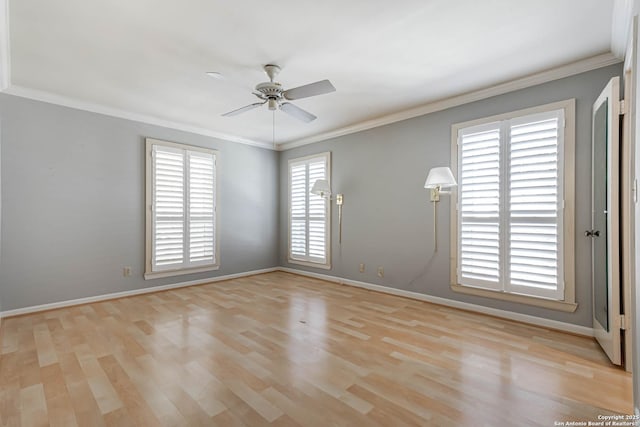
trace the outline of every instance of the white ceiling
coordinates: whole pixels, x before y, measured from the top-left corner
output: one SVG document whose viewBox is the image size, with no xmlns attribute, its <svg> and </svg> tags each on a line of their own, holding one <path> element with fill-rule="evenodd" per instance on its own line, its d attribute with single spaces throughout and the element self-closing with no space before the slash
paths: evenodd
<svg viewBox="0 0 640 427">
<path fill-rule="evenodd" d="M 539 72 L 610 51 L 611 45 L 613 2 L 601 0 L 399 0 L 395 1 L 345 0 L 304 1 L 300 0 L 238 0 L 234 1 L 206 0 L 161 1 L 153 0 L 63 0 L 9 0 L 11 85 L 20 87 L 205 130 L 239 139 L 271 143 L 273 114 L 264 107 L 233 117 L 221 117 L 222 113 L 258 101 L 250 92 L 257 83 L 268 80 L 261 67 L 270 62 L 283 67 L 277 79 L 286 89 L 327 78 L 337 87 L 337 92 L 293 102 L 318 116 L 310 125 L 276 111 L 276 142 L 283 143 L 326 134 L 355 124 Z M 220 71 L 226 78 L 217 80 L 205 75 L 206 71 Z"/>
</svg>

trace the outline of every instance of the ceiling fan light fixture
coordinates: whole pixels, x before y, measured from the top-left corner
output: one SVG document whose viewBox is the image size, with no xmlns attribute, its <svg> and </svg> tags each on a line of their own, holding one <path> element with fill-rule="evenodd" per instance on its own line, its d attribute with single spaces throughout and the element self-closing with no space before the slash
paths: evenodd
<svg viewBox="0 0 640 427">
<path fill-rule="evenodd" d="M 272 98 L 268 100 L 268 106 L 269 110 L 273 110 L 272 111 L 277 109 L 277 100 Z"/>
</svg>

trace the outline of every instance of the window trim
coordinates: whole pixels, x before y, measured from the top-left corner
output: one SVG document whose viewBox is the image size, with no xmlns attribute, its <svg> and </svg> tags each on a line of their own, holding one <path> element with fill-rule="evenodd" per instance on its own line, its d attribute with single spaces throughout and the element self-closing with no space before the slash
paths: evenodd
<svg viewBox="0 0 640 427">
<path fill-rule="evenodd" d="M 219 193 L 218 169 L 217 164 L 220 158 L 219 151 L 202 147 L 150 138 L 145 138 L 145 268 L 144 279 L 146 280 L 218 270 L 220 266 L 219 211 Z M 153 196 L 153 165 L 152 154 L 154 145 L 158 145 L 171 148 L 205 153 L 213 155 L 215 164 L 214 170 L 215 184 L 214 188 L 215 196 L 215 213 L 214 224 L 215 230 L 214 235 L 215 243 L 214 264 L 200 265 L 192 267 L 157 271 L 152 271 L 153 235 L 153 218 L 152 214 Z"/>
<path fill-rule="evenodd" d="M 450 202 L 450 287 L 454 292 L 508 301 L 547 308 L 560 311 L 573 312 L 578 308 L 575 299 L 575 98 L 561 101 L 454 124 L 451 129 L 451 169 L 454 175 L 458 177 L 458 134 L 461 129 L 486 124 L 493 122 L 515 119 L 522 116 L 548 112 L 554 110 L 564 110 L 564 149 L 560 161 L 562 160 L 564 205 L 562 238 L 563 246 L 564 299 L 560 300 L 512 293 L 502 290 L 494 290 L 462 285 L 457 282 L 458 252 L 458 215 L 457 196 L 451 196 Z"/>
<path fill-rule="evenodd" d="M 331 198 L 328 199 L 325 207 L 326 223 L 325 233 L 326 241 L 326 262 L 324 263 L 296 259 L 292 257 L 291 250 L 291 224 L 292 220 L 291 203 L 291 168 L 294 163 L 303 163 L 315 158 L 325 157 L 327 172 L 327 180 L 331 189 L 331 152 L 327 151 L 301 157 L 289 159 L 287 166 L 287 212 L 288 217 L 287 236 L 287 263 L 302 265 L 304 266 L 329 270 L 331 268 Z"/>
</svg>

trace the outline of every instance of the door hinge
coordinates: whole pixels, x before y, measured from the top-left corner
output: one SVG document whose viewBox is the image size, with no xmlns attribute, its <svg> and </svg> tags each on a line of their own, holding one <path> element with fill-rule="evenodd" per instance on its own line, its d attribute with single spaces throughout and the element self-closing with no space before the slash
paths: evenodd
<svg viewBox="0 0 640 427">
<path fill-rule="evenodd" d="M 625 115 L 626 113 L 626 104 L 624 99 L 621 99 L 619 103 L 619 115 Z"/>
<path fill-rule="evenodd" d="M 620 329 L 622 330 L 626 330 L 626 316 L 623 314 L 621 314 L 620 317 Z"/>
</svg>

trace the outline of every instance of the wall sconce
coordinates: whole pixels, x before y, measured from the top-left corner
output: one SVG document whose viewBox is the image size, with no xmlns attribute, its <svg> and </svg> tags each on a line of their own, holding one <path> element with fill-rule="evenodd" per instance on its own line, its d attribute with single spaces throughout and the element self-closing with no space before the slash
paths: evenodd
<svg viewBox="0 0 640 427">
<path fill-rule="evenodd" d="M 328 181 L 323 179 L 319 179 L 314 182 L 311 191 L 311 193 L 327 199 L 331 201 L 331 192 Z M 336 201 L 338 208 L 339 232 L 339 242 L 341 245 L 342 233 L 342 208 L 344 199 L 342 194 L 336 194 Z"/>
<path fill-rule="evenodd" d="M 424 188 L 430 189 L 430 199 L 433 204 L 434 216 L 434 252 L 437 252 L 437 227 L 436 204 L 440 199 L 440 194 L 451 194 L 451 191 L 443 191 L 442 188 L 449 188 L 457 185 L 456 181 L 449 167 L 435 167 L 430 170 L 424 185 Z"/>
</svg>

